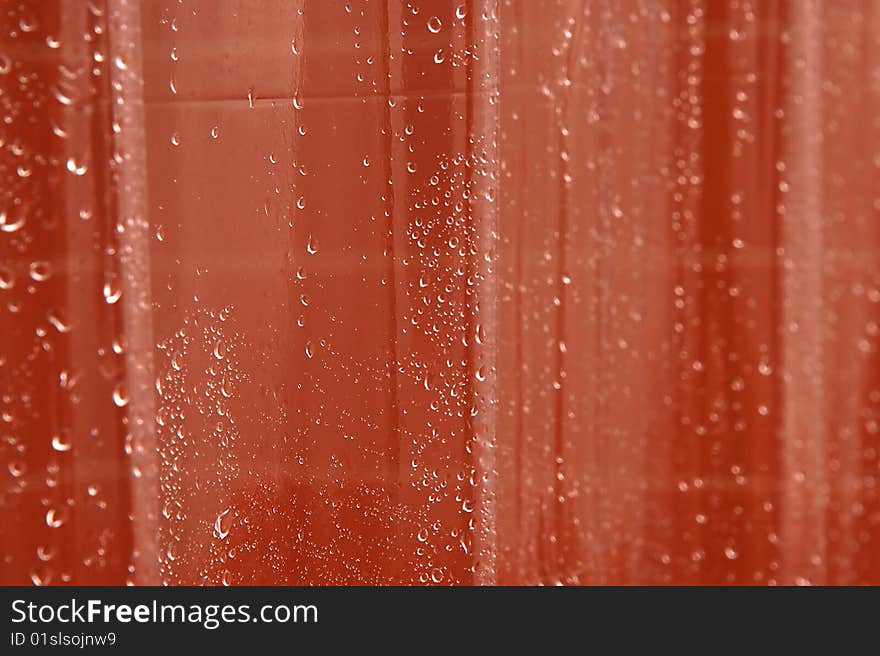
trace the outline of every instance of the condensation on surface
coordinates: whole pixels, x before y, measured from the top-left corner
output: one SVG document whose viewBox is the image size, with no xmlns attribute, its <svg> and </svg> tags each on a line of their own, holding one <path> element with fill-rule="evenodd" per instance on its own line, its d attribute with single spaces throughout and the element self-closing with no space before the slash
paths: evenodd
<svg viewBox="0 0 880 656">
<path fill-rule="evenodd" d="M 880 279 L 877 177 L 880 10 L 865 2 L 802 0 L 436 0 L 327 2 L 316 0 L 19 0 L 0 11 L 0 501 L 0 583 L 107 584 L 877 583 Z"/>
</svg>

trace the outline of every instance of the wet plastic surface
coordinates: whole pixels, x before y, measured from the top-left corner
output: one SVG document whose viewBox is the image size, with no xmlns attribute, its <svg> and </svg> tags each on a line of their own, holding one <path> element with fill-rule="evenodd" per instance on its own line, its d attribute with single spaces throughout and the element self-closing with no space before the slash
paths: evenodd
<svg viewBox="0 0 880 656">
<path fill-rule="evenodd" d="M 5 467 L 0 495 L 0 583 L 53 584 L 877 583 L 878 579 L 879 262 L 877 12 L 872 3 L 840 2 L 375 1 L 261 0 L 165 2 L 29 0 L 0 16 L 0 212 L 0 457 Z"/>
</svg>

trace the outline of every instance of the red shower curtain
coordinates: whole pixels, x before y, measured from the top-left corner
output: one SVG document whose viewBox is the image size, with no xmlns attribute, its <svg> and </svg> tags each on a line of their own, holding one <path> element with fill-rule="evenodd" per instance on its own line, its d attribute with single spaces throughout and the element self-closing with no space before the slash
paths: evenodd
<svg viewBox="0 0 880 656">
<path fill-rule="evenodd" d="M 336 584 L 877 583 L 880 278 L 877 178 L 880 10 L 867 1 L 599 0 L 227 1 L 25 0 L 0 18 L 0 390 L 0 582 L 46 584 Z"/>
</svg>

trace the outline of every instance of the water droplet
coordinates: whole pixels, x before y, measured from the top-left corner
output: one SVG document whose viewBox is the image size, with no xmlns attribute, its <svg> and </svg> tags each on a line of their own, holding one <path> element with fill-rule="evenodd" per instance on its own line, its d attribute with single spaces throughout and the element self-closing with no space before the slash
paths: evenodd
<svg viewBox="0 0 880 656">
<path fill-rule="evenodd" d="M 47 318 L 51 325 L 60 333 L 68 333 L 71 329 L 71 324 L 65 320 L 58 310 L 50 310 L 47 316 Z"/>
<path fill-rule="evenodd" d="M 57 528 L 61 526 L 66 522 L 68 513 L 64 510 L 49 509 L 46 514 L 45 517 L 46 524 L 51 528 Z"/>
<path fill-rule="evenodd" d="M 36 549 L 36 554 L 38 559 L 43 562 L 47 562 L 51 560 L 55 557 L 57 551 L 54 547 L 42 545 L 39 545 Z"/>
<path fill-rule="evenodd" d="M 57 87 L 53 87 L 52 90 L 53 95 L 58 102 L 66 106 L 72 106 L 74 101 L 72 97 L 63 92 Z"/>
<path fill-rule="evenodd" d="M 50 585 L 52 578 L 52 570 L 46 567 L 41 567 L 33 570 L 29 573 L 29 577 L 34 586 L 40 587 Z"/>
<path fill-rule="evenodd" d="M 51 441 L 52 448 L 56 451 L 61 452 L 65 452 L 70 451 L 72 444 L 68 435 L 55 434 Z"/>
<path fill-rule="evenodd" d="M 215 520 L 214 527 L 215 535 L 221 539 L 225 539 L 228 535 L 231 529 L 232 517 L 227 518 L 231 509 L 227 509 L 218 514 Z"/>
<path fill-rule="evenodd" d="M 42 261 L 34 261 L 29 266 L 29 274 L 32 279 L 39 282 L 45 281 L 52 276 L 52 269 L 48 262 Z"/>
<path fill-rule="evenodd" d="M 122 295 L 122 289 L 115 280 L 108 280 L 103 287 L 103 293 L 105 300 L 108 304 L 114 304 L 119 300 Z"/>
<path fill-rule="evenodd" d="M 317 241 L 314 237 L 310 235 L 307 242 L 306 248 L 307 252 L 311 255 L 318 253 L 319 246 Z"/>
<path fill-rule="evenodd" d="M 429 31 L 435 34 L 440 32 L 442 25 L 442 21 L 438 17 L 434 16 L 428 20 L 427 25 Z"/>
<path fill-rule="evenodd" d="M 127 390 L 124 383 L 120 382 L 113 391 L 112 396 L 113 401 L 116 406 L 121 408 L 126 406 L 129 402 Z"/>
<path fill-rule="evenodd" d="M 17 221 L 10 221 L 5 210 L 0 213 L 0 228 L 3 232 L 10 233 L 18 231 L 25 224 L 25 219 L 22 214 Z"/>
<path fill-rule="evenodd" d="M 83 176 L 87 171 L 86 165 L 78 164 L 73 157 L 67 159 L 66 165 L 68 170 L 78 176 Z"/>
</svg>

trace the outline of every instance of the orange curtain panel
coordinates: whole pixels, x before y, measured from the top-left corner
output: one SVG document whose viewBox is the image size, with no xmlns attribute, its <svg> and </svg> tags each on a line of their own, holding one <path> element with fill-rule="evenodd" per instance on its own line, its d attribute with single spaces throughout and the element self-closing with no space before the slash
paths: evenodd
<svg viewBox="0 0 880 656">
<path fill-rule="evenodd" d="M 862 0 L 18 0 L 0 14 L 0 584 L 336 585 L 385 584 L 880 584 L 880 58 L 880 3 Z"/>
</svg>

